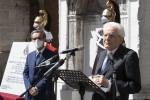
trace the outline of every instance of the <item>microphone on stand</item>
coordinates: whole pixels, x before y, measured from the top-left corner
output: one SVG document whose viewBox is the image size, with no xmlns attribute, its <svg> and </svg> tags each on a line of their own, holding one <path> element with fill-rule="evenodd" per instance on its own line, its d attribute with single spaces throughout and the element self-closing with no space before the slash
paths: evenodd
<svg viewBox="0 0 150 100">
<path fill-rule="evenodd" d="M 62 64 L 63 66 L 64 61 L 69 58 L 71 57 L 71 52 L 68 56 L 68 53 L 64 59 L 61 59 L 57 62 L 45 73 L 44 74 L 42 78 L 41 78 L 35 83 L 31 86 L 24 92 L 20 95 L 21 98 L 24 94 L 25 96 L 25 93 L 29 91 L 32 87 L 39 83 L 43 78 L 46 78 L 54 72 L 56 71 L 54 70 L 57 70 Z M 58 55 L 56 55 L 51 58 L 38 65 L 38 66 L 43 64 L 47 62 L 50 62 L 57 58 Z M 57 90 L 57 89 L 56 88 L 56 90 Z"/>
<path fill-rule="evenodd" d="M 85 49 L 84 48 L 84 46 L 83 45 L 79 45 L 78 47 L 72 49 L 68 49 L 61 52 L 60 54 L 69 53 L 69 52 L 73 52 L 81 50 Z"/>
<path fill-rule="evenodd" d="M 44 75 L 45 77 L 49 77 L 47 76 L 51 75 L 51 72 L 52 74 L 55 70 L 59 69 L 57 68 L 59 67 L 63 64 L 65 60 L 64 59 L 60 59 L 56 64 L 47 71 Z"/>
<path fill-rule="evenodd" d="M 114 59 L 112 53 L 113 52 L 108 51 L 107 54 L 110 60 L 110 64 L 112 65 L 113 73 L 113 84 L 114 82 L 113 89 L 113 100 L 115 100 L 115 97 L 117 97 L 117 99 L 120 99 L 121 97 L 119 92 L 118 89 L 116 81 L 116 71 L 114 69 Z M 115 95 L 115 93 L 116 93 L 116 94 Z"/>
<path fill-rule="evenodd" d="M 47 77 L 54 72 L 56 71 L 54 70 L 56 70 L 62 65 L 63 65 L 65 60 L 70 58 L 71 57 L 71 53 L 69 53 L 69 55 L 68 53 L 64 59 L 60 59 L 58 62 L 53 65 L 54 66 L 50 68 L 44 75 L 44 77 Z"/>
<path fill-rule="evenodd" d="M 49 64 L 51 63 L 45 65 L 41 65 L 34 68 L 36 69 L 47 68 L 53 67 L 52 66 L 56 64 L 54 63 Z"/>
<path fill-rule="evenodd" d="M 54 55 L 54 56 L 41 63 L 37 66 L 36 65 L 35 69 L 44 68 L 48 68 L 52 67 L 55 63 L 51 63 L 54 62 L 56 62 L 59 58 L 59 56 L 58 55 Z"/>
</svg>

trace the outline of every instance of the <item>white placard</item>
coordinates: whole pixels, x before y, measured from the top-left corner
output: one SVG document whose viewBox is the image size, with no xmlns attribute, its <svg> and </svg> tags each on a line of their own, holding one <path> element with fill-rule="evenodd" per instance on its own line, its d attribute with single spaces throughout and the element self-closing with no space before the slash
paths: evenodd
<svg viewBox="0 0 150 100">
<path fill-rule="evenodd" d="M 11 50 L 9 56 L 5 70 L 2 81 L 0 88 L 0 92 L 2 92 L 11 94 L 18 95 L 22 94 L 25 90 L 24 82 L 23 80 L 23 76 L 22 72 L 23 72 L 26 60 L 27 54 L 32 51 L 36 49 L 35 48 L 32 42 L 13 42 Z"/>
</svg>

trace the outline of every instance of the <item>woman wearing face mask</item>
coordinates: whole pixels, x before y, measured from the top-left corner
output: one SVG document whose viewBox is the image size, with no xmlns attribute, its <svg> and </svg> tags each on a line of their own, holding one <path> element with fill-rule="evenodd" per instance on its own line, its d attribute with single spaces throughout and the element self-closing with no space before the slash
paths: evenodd
<svg viewBox="0 0 150 100">
<path fill-rule="evenodd" d="M 53 51 L 56 51 L 58 49 L 56 48 L 51 45 L 53 37 L 50 31 L 50 20 L 49 22 L 50 18 L 49 13 L 44 10 L 42 10 L 38 11 L 42 14 L 44 15 L 38 16 L 35 18 L 33 26 L 35 29 L 42 30 L 45 32 L 46 36 L 46 40 L 45 41 L 46 43 L 45 44 L 47 48 Z"/>
<path fill-rule="evenodd" d="M 25 96 L 25 100 L 46 100 L 46 93 L 53 93 L 52 90 L 53 89 L 52 84 L 52 76 L 51 74 L 48 78 L 44 78 L 38 83 L 34 86 L 33 85 L 34 84 L 42 77 L 43 77 L 44 73 L 46 73 L 48 70 L 48 68 L 35 69 L 36 66 L 57 54 L 58 53 L 56 53 L 52 51 L 47 49 L 44 45 L 45 39 L 46 41 L 46 36 L 44 32 L 41 30 L 34 30 L 33 32 L 32 30 L 31 37 L 32 41 L 34 44 L 36 48 L 36 50 L 32 52 L 27 55 L 26 61 L 24 69 L 23 74 L 24 83 L 26 88 L 27 89 L 32 86 L 33 86 L 26 94 Z M 54 94 L 50 94 L 47 96 L 51 97 Z M 48 100 L 52 100 L 50 98 Z M 57 61 L 59 59 L 58 57 Z M 47 87 L 48 85 L 48 89 Z"/>
</svg>

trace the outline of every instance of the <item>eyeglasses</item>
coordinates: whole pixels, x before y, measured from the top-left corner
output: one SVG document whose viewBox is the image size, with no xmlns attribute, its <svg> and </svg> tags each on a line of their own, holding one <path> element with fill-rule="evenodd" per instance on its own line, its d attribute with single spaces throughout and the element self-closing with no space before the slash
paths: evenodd
<svg viewBox="0 0 150 100">
<path fill-rule="evenodd" d="M 108 34 L 104 34 L 103 36 L 105 39 L 108 35 L 110 38 L 116 38 L 114 37 L 118 36 L 120 35 Z"/>
</svg>

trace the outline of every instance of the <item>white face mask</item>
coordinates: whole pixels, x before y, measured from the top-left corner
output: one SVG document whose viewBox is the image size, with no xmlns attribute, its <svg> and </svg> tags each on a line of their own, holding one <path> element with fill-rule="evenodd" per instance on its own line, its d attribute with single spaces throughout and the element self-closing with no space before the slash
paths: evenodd
<svg viewBox="0 0 150 100">
<path fill-rule="evenodd" d="M 35 47 L 38 48 L 42 47 L 44 43 L 45 42 L 38 39 L 37 38 L 34 42 Z"/>
<path fill-rule="evenodd" d="M 103 25 L 104 24 L 108 21 L 107 20 L 109 19 L 103 16 L 101 19 Z"/>
<path fill-rule="evenodd" d="M 39 24 L 35 23 L 34 22 L 33 26 L 35 29 L 39 29 Z"/>
</svg>

